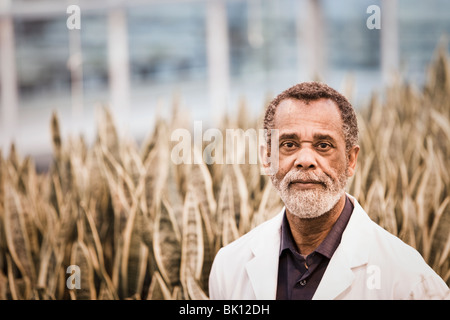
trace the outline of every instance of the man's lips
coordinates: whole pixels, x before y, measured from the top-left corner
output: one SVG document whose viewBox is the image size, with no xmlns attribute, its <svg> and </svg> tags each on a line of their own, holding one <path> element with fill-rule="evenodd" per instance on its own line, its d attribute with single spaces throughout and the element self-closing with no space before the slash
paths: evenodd
<svg viewBox="0 0 450 320">
<path fill-rule="evenodd" d="M 312 180 L 305 180 L 297 179 L 299 180 L 294 180 L 290 181 L 291 184 L 295 183 L 308 184 L 324 184 L 320 181 Z"/>
<path fill-rule="evenodd" d="M 300 189 L 305 189 L 314 188 L 318 186 L 322 186 L 325 187 L 324 183 L 319 181 L 311 180 L 293 180 L 289 183 L 290 187 L 292 185 Z"/>
</svg>

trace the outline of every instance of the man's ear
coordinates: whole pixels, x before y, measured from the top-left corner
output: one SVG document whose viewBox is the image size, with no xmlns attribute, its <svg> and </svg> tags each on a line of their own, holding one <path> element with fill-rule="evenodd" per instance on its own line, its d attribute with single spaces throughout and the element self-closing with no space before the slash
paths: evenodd
<svg viewBox="0 0 450 320">
<path fill-rule="evenodd" d="M 265 144 L 261 144 L 259 150 L 261 163 L 265 174 L 268 175 L 270 175 L 270 158 L 267 153 L 268 150 L 266 145 Z"/>
<path fill-rule="evenodd" d="M 357 159 L 359 152 L 360 148 L 359 145 L 354 145 L 350 150 L 347 155 L 348 159 L 348 163 L 347 172 L 348 177 L 350 177 L 354 175 L 356 167 Z"/>
</svg>

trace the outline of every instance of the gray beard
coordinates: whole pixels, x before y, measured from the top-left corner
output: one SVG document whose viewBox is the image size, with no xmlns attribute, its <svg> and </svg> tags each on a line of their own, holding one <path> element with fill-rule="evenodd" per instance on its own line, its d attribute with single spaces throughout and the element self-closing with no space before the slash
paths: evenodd
<svg viewBox="0 0 450 320">
<path fill-rule="evenodd" d="M 319 174 L 312 172 L 307 172 L 299 170 L 290 170 L 281 181 L 277 179 L 275 175 L 271 175 L 271 179 L 287 209 L 291 213 L 300 218 L 309 219 L 318 217 L 328 212 L 337 204 L 339 200 L 345 193 L 345 188 L 347 180 L 347 175 L 345 170 L 339 175 L 337 181 L 325 174 Z M 316 181 L 322 183 L 321 187 L 307 190 L 295 190 L 291 188 L 290 182 L 298 179 Z"/>
</svg>

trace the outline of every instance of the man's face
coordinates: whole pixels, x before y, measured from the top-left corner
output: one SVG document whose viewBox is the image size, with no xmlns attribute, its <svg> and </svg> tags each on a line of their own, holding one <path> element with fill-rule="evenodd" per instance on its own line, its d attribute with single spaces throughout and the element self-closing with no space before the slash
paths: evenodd
<svg viewBox="0 0 450 320">
<path fill-rule="evenodd" d="M 293 99 L 284 100 L 278 105 L 274 120 L 274 129 L 278 129 L 279 155 L 278 171 L 270 177 L 276 189 L 277 188 L 286 207 L 289 212 L 301 218 L 315 218 L 331 210 L 344 195 L 347 178 L 353 174 L 359 147 L 355 145 L 347 155 L 341 116 L 338 107 L 332 100 L 324 99 L 310 101 L 308 105 L 304 102 Z"/>
</svg>

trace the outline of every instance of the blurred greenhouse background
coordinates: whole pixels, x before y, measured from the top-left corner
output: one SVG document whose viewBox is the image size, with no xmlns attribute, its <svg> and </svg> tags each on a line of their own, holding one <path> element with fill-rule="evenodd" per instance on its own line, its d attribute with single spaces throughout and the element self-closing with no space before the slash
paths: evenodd
<svg viewBox="0 0 450 320">
<path fill-rule="evenodd" d="M 50 117 L 54 109 L 59 115 L 63 135 L 82 133 L 88 142 L 94 138 L 96 105 L 110 105 L 121 131 L 140 141 L 152 129 L 155 113 L 168 114 L 175 99 L 184 108 L 188 109 L 193 119 L 212 123 L 226 112 L 233 112 L 244 99 L 249 109 L 260 113 L 267 98 L 298 82 L 318 78 L 339 89 L 346 83 L 353 83 L 352 101 L 357 108 L 374 90 L 379 91 L 392 79 L 391 73 L 398 70 L 404 80 L 419 86 L 424 83 L 425 70 L 442 38 L 450 32 L 450 2 L 443 0 L 226 0 L 132 0 L 126 1 L 78 0 L 0 0 L 0 149 L 6 156 L 13 141 L 19 154 L 32 154 L 41 170 L 47 167 L 51 158 Z M 78 5 L 81 11 L 81 29 L 69 30 L 66 23 L 71 14 L 66 11 L 70 5 Z M 381 29 L 369 29 L 366 23 L 371 14 L 367 9 L 372 5 L 381 7 Z"/>
<path fill-rule="evenodd" d="M 267 100 L 297 82 L 319 79 L 344 93 L 356 108 L 361 135 L 357 171 L 346 187 L 375 222 L 419 251 L 426 261 L 449 285 L 450 277 L 450 65 L 448 35 L 450 31 L 450 1 L 438 0 L 83 0 L 0 0 L 0 299 L 208 299 L 208 275 L 216 251 L 280 211 L 282 204 L 267 176 L 249 159 L 256 141 L 240 134 L 237 153 L 250 163 L 204 164 L 198 151 L 207 140 L 205 130 L 212 128 L 223 136 L 227 129 L 257 129 Z M 194 164 L 174 162 L 172 134 L 178 130 L 194 132 Z M 83 275 L 78 291 L 69 285 L 68 266 L 78 266 Z M 205 148 L 216 158 L 229 145 L 219 138 Z"/>
</svg>

